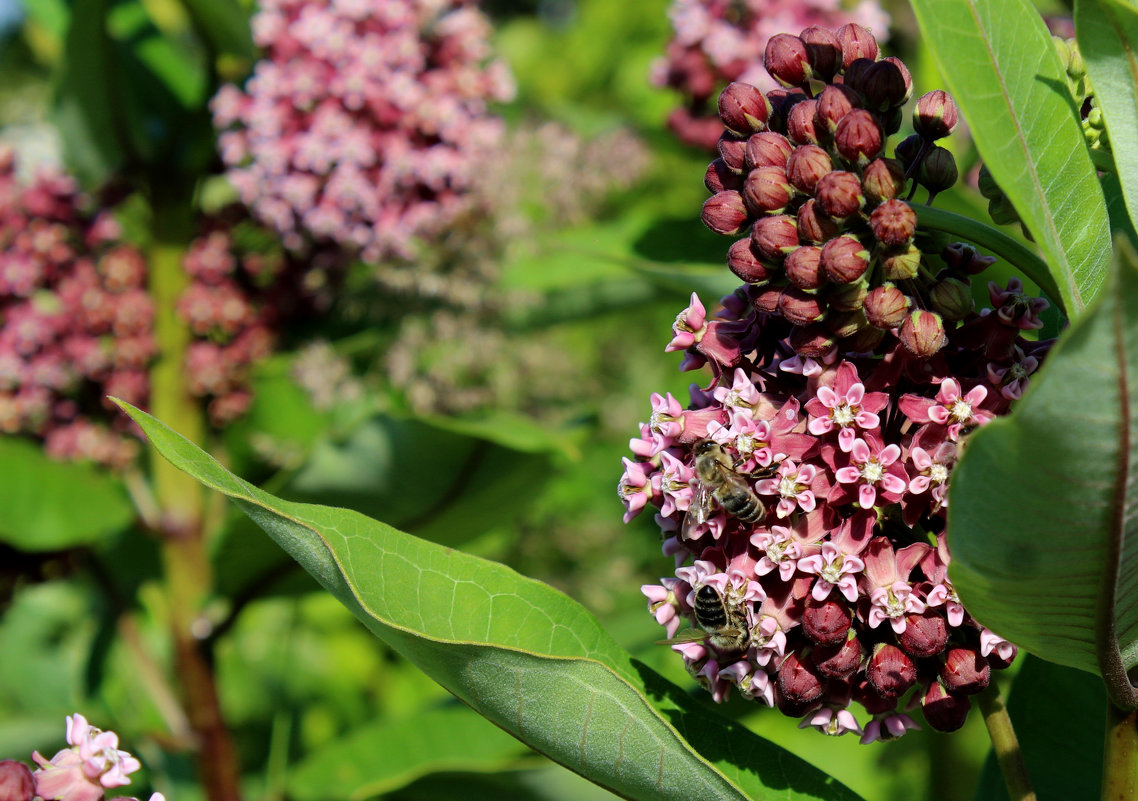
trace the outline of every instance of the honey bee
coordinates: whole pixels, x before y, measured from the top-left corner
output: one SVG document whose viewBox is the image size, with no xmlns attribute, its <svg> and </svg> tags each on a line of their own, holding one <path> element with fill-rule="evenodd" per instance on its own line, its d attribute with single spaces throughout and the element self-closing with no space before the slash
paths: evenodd
<svg viewBox="0 0 1138 801">
<path fill-rule="evenodd" d="M 766 509 L 744 476 L 737 471 L 728 453 L 721 445 L 710 439 L 705 439 L 696 443 L 693 450 L 695 456 L 694 469 L 698 482 L 683 524 L 683 533 L 686 538 L 694 528 L 706 522 L 714 512 L 713 501 L 731 515 L 746 523 L 756 523 L 764 517 Z M 774 473 L 769 467 L 763 470 Z"/>
<path fill-rule="evenodd" d="M 712 648 L 723 663 L 732 662 L 743 656 L 749 647 L 751 638 L 744 606 L 725 597 L 710 585 L 703 585 L 696 591 L 693 609 L 698 629 L 690 629 L 670 639 L 659 641 L 660 645 L 688 642 L 704 642 Z"/>
</svg>

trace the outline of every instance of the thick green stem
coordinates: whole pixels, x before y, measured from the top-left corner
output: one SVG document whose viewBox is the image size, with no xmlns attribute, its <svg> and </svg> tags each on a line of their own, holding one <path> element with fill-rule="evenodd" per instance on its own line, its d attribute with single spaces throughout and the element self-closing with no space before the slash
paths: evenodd
<svg viewBox="0 0 1138 801">
<path fill-rule="evenodd" d="M 235 751 L 223 719 L 211 661 L 194 627 L 213 585 L 203 526 L 204 496 L 200 483 L 162 459 L 153 462 L 154 495 L 160 510 L 163 561 L 177 673 L 183 692 L 183 703 L 197 743 L 199 772 L 208 801 L 239 801 L 239 774 Z M 176 313 L 177 300 L 190 281 L 181 263 L 192 232 L 192 215 L 187 201 L 167 195 L 156 197 L 153 206 L 153 238 L 149 252 L 150 288 L 156 305 L 155 334 L 161 354 L 151 370 L 151 412 L 197 444 L 204 444 L 205 426 L 200 405 L 189 393 L 184 371 L 185 356 L 192 339 L 189 329 Z"/>
<path fill-rule="evenodd" d="M 1130 801 L 1138 797 L 1138 710 L 1125 711 L 1108 702 L 1107 722 L 1104 753 L 1102 801 Z"/>
<path fill-rule="evenodd" d="M 999 766 L 1004 777 L 1010 801 L 1032 801 L 1036 799 L 1013 726 L 995 682 L 977 696 Z"/>
</svg>

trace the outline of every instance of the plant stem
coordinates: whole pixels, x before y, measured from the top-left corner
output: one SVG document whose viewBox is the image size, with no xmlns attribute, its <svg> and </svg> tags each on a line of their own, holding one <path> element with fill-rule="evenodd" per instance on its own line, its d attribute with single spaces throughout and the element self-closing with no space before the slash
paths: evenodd
<svg viewBox="0 0 1138 801">
<path fill-rule="evenodd" d="M 1017 738 L 1011 721 L 996 684 L 993 682 L 983 691 L 977 697 L 999 766 L 1004 777 L 1010 801 L 1035 801 L 1036 797 L 1032 788 Z"/>
<path fill-rule="evenodd" d="M 1138 710 L 1126 711 L 1108 702 L 1107 721 L 1104 754 L 1102 799 L 1106 801 L 1129 801 L 1138 797 Z"/>
<path fill-rule="evenodd" d="M 204 494 L 199 483 L 161 458 L 153 463 L 154 491 L 161 513 L 162 554 L 177 674 L 182 686 L 184 707 L 196 740 L 199 773 L 208 801 L 239 801 L 239 773 L 236 754 L 222 716 L 212 662 L 194 628 L 213 584 L 203 525 Z M 190 281 L 181 264 L 192 231 L 192 216 L 188 202 L 171 194 L 156 192 L 153 201 L 152 241 L 149 252 L 150 288 L 156 305 L 155 334 L 161 354 L 151 370 L 151 412 L 196 443 L 204 442 L 205 428 L 199 403 L 189 393 L 184 374 L 184 361 L 192 334 L 176 312 L 177 300 Z"/>
</svg>

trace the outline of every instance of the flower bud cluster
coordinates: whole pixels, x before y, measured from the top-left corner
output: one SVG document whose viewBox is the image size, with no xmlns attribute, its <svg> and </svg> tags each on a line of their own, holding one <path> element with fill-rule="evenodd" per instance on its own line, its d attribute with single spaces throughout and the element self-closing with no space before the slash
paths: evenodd
<svg viewBox="0 0 1138 801">
<path fill-rule="evenodd" d="M 704 203 L 702 219 L 712 231 L 739 238 L 728 251 L 728 268 L 759 291 L 753 294 L 756 311 L 781 315 L 800 329 L 791 340 L 800 355 L 816 357 L 835 346 L 861 353 L 898 338 L 915 356 L 930 357 L 944 344 L 946 333 L 971 311 L 969 272 L 935 268 L 920 248 L 924 242 L 914 209 L 907 202 L 920 184 L 933 196 L 955 184 L 958 172 L 951 152 L 934 144 L 953 130 L 959 120 L 956 105 L 948 94 L 938 89 L 917 100 L 913 116 L 914 134 L 896 146 L 893 158 L 887 156 L 887 137 L 898 130 L 913 81 L 903 62 L 880 57 L 878 44 L 868 30 L 850 23 L 837 31 L 810 27 L 797 36 L 778 34 L 768 41 L 763 64 L 781 88 L 765 92 L 741 81 L 730 84 L 719 97 L 719 116 L 726 129 L 718 142 L 719 157 L 709 165 L 704 181 L 712 196 Z"/>
<path fill-rule="evenodd" d="M 932 357 L 919 357 L 897 339 L 877 354 L 830 348 L 817 357 L 802 356 L 795 341 L 803 329 L 783 315 L 755 310 L 765 288 L 746 284 L 724 299 L 722 311 L 712 319 L 696 296 L 676 320 L 670 350 L 684 349 L 687 364 L 710 363 L 714 377 L 707 389 L 693 384 L 687 408 L 671 395 L 652 395 L 649 422 L 642 424 L 618 487 L 626 522 L 651 507 L 664 538 L 663 553 L 675 559 L 675 574 L 642 588 L 653 614 L 692 674 L 721 702 L 733 688 L 827 734 L 858 733 L 863 742 L 896 737 L 918 724 L 907 713 L 919 705 L 928 725 L 947 732 L 963 725 L 973 694 L 986 688 L 992 671 L 1008 667 L 1016 648 L 970 618 L 948 578 L 949 552 L 945 536 L 948 481 L 971 432 L 1010 408 L 1052 343 L 1029 340 L 1020 334 L 1039 327 L 1044 301 L 1026 297 L 1014 278 L 1006 288 L 989 285 L 992 308 L 965 314 Z M 960 244 L 946 250 L 945 261 L 966 273 L 978 269 L 976 251 Z M 709 597 L 719 600 L 721 627 L 705 612 Z M 869 716 L 859 718 L 850 706 L 856 701 Z"/>
<path fill-rule="evenodd" d="M 221 150 L 231 181 L 257 218 L 284 236 L 287 247 L 300 250 L 311 241 L 334 242 L 372 263 L 392 256 L 413 257 L 415 240 L 439 234 L 467 207 L 469 185 L 503 132 L 502 122 L 488 114 L 487 104 L 511 98 L 515 89 L 504 63 L 490 59 L 489 22 L 468 0 L 393 0 L 381 4 L 319 0 L 274 0 L 263 3 L 252 21 L 255 41 L 266 52 L 243 89 L 226 85 L 211 102 Z"/>
<path fill-rule="evenodd" d="M 685 102 L 668 117 L 668 125 L 682 141 L 695 146 L 713 150 L 722 131 L 708 102 L 725 85 L 736 80 L 769 90 L 775 88 L 775 83 L 762 69 L 762 58 L 769 39 L 783 30 L 815 26 L 836 27 L 852 21 L 877 32 L 884 42 L 891 19 L 876 0 L 866 0 L 849 9 L 824 0 L 751 0 L 741 3 L 731 3 L 720 0 L 675 0 L 669 12 L 674 34 L 665 55 L 653 65 L 653 83 L 678 90 Z"/>
</svg>

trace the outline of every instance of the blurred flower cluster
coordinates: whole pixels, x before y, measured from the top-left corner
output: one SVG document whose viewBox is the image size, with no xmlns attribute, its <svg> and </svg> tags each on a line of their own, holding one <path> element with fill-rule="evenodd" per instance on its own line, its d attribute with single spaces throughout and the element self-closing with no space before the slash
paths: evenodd
<svg viewBox="0 0 1138 801">
<path fill-rule="evenodd" d="M 33 753 L 33 760 L 37 767 L 33 772 L 23 763 L 13 760 L 0 760 L 0 801 L 103 801 L 108 790 L 130 784 L 129 775 L 139 770 L 140 762 L 130 754 L 118 748 L 119 742 L 116 732 L 101 730 L 93 726 L 79 713 L 66 718 L 66 738 L 70 747 L 59 751 L 49 760 L 37 752 Z M 164 801 L 163 794 L 153 793 L 148 801 Z M 138 801 L 138 799 L 117 796 L 110 801 Z"/>
<path fill-rule="evenodd" d="M 674 31 L 665 56 L 653 65 L 653 83 L 679 90 L 685 102 L 669 116 L 668 125 L 681 140 L 694 146 L 714 149 L 721 130 L 708 101 L 727 83 L 741 81 L 768 90 L 777 86 L 760 66 L 768 40 L 779 32 L 814 26 L 836 27 L 849 22 L 857 23 L 875 32 L 880 41 L 887 40 L 890 18 L 876 0 L 857 0 L 856 6 L 844 4 L 838 0 L 675 0 L 669 13 Z"/>
<path fill-rule="evenodd" d="M 289 249 L 301 250 L 311 241 L 334 242 L 370 262 L 414 256 L 416 238 L 437 236 L 469 207 L 471 182 L 503 135 L 503 124 L 488 113 L 488 103 L 511 99 L 515 88 L 505 65 L 491 57 L 488 20 L 466 0 L 271 0 L 263 3 L 253 20 L 254 39 L 266 52 L 243 89 L 226 85 L 211 102 L 221 150 L 230 178 L 254 216 L 280 233 Z"/>
<path fill-rule="evenodd" d="M 634 439 L 618 489 L 628 520 L 652 506 L 676 573 L 642 589 L 690 671 L 721 701 L 734 688 L 828 734 L 859 733 L 863 742 L 899 736 L 917 724 L 906 712 L 919 706 L 929 726 L 946 731 L 961 727 L 970 708 L 969 696 L 987 688 L 992 670 L 1008 667 L 1016 648 L 969 617 L 947 576 L 950 557 L 945 536 L 948 481 L 972 431 L 1010 409 L 1053 342 L 1034 338 L 1046 301 L 1027 297 L 1015 278 L 1004 288 L 989 282 L 990 307 L 974 313 L 969 295 L 950 327 L 906 324 L 931 297 L 928 289 L 907 278 L 895 319 L 842 329 L 832 323 L 851 311 L 821 303 L 809 316 L 800 309 L 827 290 L 843 294 L 865 275 L 868 259 L 861 244 L 816 273 L 822 286 L 803 286 L 792 254 L 811 247 L 826 265 L 825 247 L 799 244 L 794 231 L 854 222 L 877 235 L 878 210 L 895 206 L 898 217 L 911 208 L 899 200 L 905 169 L 888 165 L 894 192 L 861 195 L 861 183 L 851 171 L 849 195 L 860 197 L 844 214 L 819 211 L 811 221 L 789 217 L 786 254 L 742 238 L 731 250 L 732 269 L 751 280 L 722 300 L 723 311 L 712 318 L 696 296 L 676 320 L 667 350 L 685 352 L 683 370 L 709 365 L 714 377 L 706 389 L 693 384 L 687 408 L 670 395 L 653 395 L 651 416 Z M 810 192 L 812 205 L 826 192 L 802 174 L 832 175 L 830 160 L 865 171 L 880 160 L 879 114 L 890 115 L 907 89 L 901 64 L 876 60 L 877 47 L 867 31 L 846 26 L 836 34 L 811 28 L 800 37 L 775 36 L 766 50 L 768 68 L 782 83 L 805 84 L 804 74 L 831 79 L 844 63 L 847 83 L 827 83 L 818 100 L 775 90 L 765 97 L 753 87 L 729 86 L 719 100 L 727 128 L 752 135 L 728 134 L 724 158 L 708 172 L 710 181 L 778 171 L 780 178 L 731 190 L 741 201 L 735 230 L 755 211 L 777 220 L 764 187 L 792 182 L 783 199 Z M 914 253 L 918 266 L 937 258 L 950 273 L 975 274 L 994 261 L 957 242 L 934 254 Z M 834 120 L 830 108 L 874 107 L 851 148 L 840 120 L 858 112 L 848 108 Z M 936 117 L 918 120 L 917 131 L 942 133 L 950 125 Z M 878 89 L 866 76 L 880 76 L 888 101 L 869 101 Z M 851 259 L 859 262 L 852 281 L 836 274 Z M 871 717 L 860 722 L 849 706 L 856 700 Z"/>
</svg>

